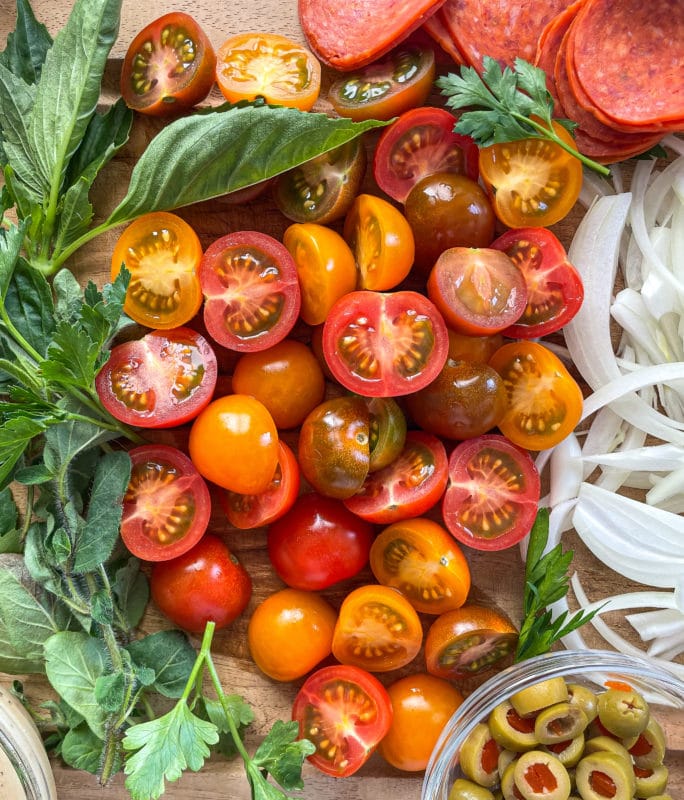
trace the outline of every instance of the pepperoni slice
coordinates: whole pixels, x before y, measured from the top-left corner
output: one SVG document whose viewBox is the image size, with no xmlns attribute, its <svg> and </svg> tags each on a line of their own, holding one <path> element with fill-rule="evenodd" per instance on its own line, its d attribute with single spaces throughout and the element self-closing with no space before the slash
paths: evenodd
<svg viewBox="0 0 684 800">
<path fill-rule="evenodd" d="M 428 19 L 424 23 L 422 27 L 426 32 L 452 59 L 458 65 L 462 65 L 466 63 L 464 56 L 455 43 L 451 35 L 443 14 L 443 8 L 440 8 Z"/>
<path fill-rule="evenodd" d="M 580 9 L 587 0 L 575 0 L 547 23 L 539 36 L 534 63 L 546 73 L 547 87 L 554 100 L 555 116 L 559 117 L 566 116 L 564 109 L 559 98 L 554 75 L 556 58 L 564 36 Z"/>
</svg>

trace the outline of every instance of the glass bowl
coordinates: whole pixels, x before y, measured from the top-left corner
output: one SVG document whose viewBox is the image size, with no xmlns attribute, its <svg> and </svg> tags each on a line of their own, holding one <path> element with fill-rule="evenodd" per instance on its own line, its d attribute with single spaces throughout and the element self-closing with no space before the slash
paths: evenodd
<svg viewBox="0 0 684 800">
<path fill-rule="evenodd" d="M 476 725 L 486 720 L 493 709 L 513 693 L 550 678 L 563 677 L 569 682 L 582 684 L 595 691 L 605 689 L 606 682 L 611 681 L 629 684 L 634 690 L 642 694 L 649 704 L 652 714 L 661 724 L 668 740 L 668 749 L 665 762 L 669 769 L 668 792 L 675 798 L 684 798 L 684 683 L 670 672 L 652 663 L 647 659 L 599 650 L 572 651 L 565 650 L 536 657 L 513 665 L 494 676 L 472 693 L 452 716 L 439 738 L 427 767 L 422 787 L 421 800 L 448 800 L 450 790 L 456 778 L 463 777 L 459 765 L 459 749 Z"/>
</svg>

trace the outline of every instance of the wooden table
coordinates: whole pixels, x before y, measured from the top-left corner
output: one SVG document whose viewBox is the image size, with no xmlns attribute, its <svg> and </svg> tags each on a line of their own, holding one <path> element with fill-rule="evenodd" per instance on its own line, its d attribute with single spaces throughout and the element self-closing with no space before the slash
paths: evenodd
<svg viewBox="0 0 684 800">
<path fill-rule="evenodd" d="M 219 510 L 212 517 L 211 529 L 224 535 L 229 547 L 236 552 L 254 579 L 254 594 L 247 612 L 227 630 L 219 632 L 214 639 L 214 654 L 226 689 L 243 694 L 255 709 L 256 720 L 246 742 L 251 749 L 276 718 L 288 719 L 297 684 L 280 684 L 263 677 L 249 657 L 246 639 L 247 622 L 253 608 L 273 590 L 283 585 L 270 567 L 265 550 L 265 532 L 240 532 L 230 529 Z M 181 0 L 172 4 L 156 0 L 124 0 L 119 38 L 114 47 L 107 77 L 108 91 L 115 92 L 121 61 L 129 42 L 144 25 L 171 10 L 183 10 L 193 15 L 217 46 L 233 33 L 266 30 L 303 41 L 294 0 L 260 0 L 246 5 L 233 0 L 217 3 L 206 0 Z M 358 774 L 341 782 L 325 777 L 305 764 L 305 797 L 329 800 L 342 796 L 348 800 L 392 797 L 396 800 L 419 800 L 422 774 L 414 775 L 394 770 L 375 754 Z M 470 601 L 498 607 L 519 623 L 523 582 L 523 569 L 518 548 L 498 553 L 467 552 L 474 583 Z M 229 205 L 219 200 L 178 211 L 196 229 L 204 247 L 228 231 L 243 228 L 261 228 L 279 237 L 289 223 L 266 198 L 243 206 Z M 241 800 L 249 797 L 241 762 L 213 759 L 197 774 L 187 774 L 178 783 L 169 785 L 164 796 L 178 800 Z M 159 123 L 138 117 L 129 143 L 106 169 L 93 190 L 97 216 L 103 218 L 122 195 L 134 162 L 159 127 Z M 129 797 L 120 775 L 104 793 L 88 774 L 67 769 L 57 761 L 53 762 L 60 800 L 124 800 Z M 565 545 L 576 549 L 575 564 L 592 599 L 599 599 L 607 588 L 611 593 L 636 588 L 598 563 L 572 534 Z M 68 266 L 80 277 L 88 276 L 101 283 L 108 279 L 110 255 L 119 231 L 104 235 L 78 252 Z M 72 5 L 71 0 L 34 0 L 34 10 L 53 35 L 63 26 Z M 0 48 L 13 24 L 14 0 L 0 0 Z M 45 680 L 31 675 L 24 682 L 30 700 L 39 701 L 50 692 Z M 373 579 L 367 570 L 356 579 L 325 593 L 336 606 L 350 587 Z M 152 606 L 140 626 L 147 633 L 169 625 Z M 567 245 L 581 213 L 579 208 L 555 230 Z M 627 622 L 616 620 L 622 634 L 633 638 L 633 632 Z M 600 639 L 587 630 L 587 637 L 594 646 L 604 646 Z M 369 174 L 366 190 L 377 191 Z M 410 669 L 420 669 L 420 656 Z M 399 674 L 382 677 L 389 682 Z M 220 101 L 217 91 L 210 99 Z M 446 72 L 449 60 L 440 65 Z M 325 109 L 323 100 L 317 107 Z"/>
</svg>

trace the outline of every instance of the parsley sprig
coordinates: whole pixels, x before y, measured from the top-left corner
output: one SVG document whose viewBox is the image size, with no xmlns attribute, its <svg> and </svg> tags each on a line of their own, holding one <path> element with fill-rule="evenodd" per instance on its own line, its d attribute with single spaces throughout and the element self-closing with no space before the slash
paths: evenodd
<svg viewBox="0 0 684 800">
<path fill-rule="evenodd" d="M 482 77 L 473 67 L 461 66 L 460 75 L 450 73 L 437 79 L 436 84 L 448 98 L 446 104 L 453 109 L 468 109 L 461 114 L 454 130 L 459 133 L 471 136 L 480 147 L 533 137 L 551 140 L 598 173 L 605 176 L 611 174 L 609 169 L 582 154 L 558 136 L 552 125 L 554 102 L 547 89 L 544 71 L 521 58 L 516 58 L 513 71 L 508 66 L 503 69 L 495 59 L 484 56 Z M 572 133 L 576 123 L 566 119 L 554 120 Z"/>
<path fill-rule="evenodd" d="M 554 643 L 592 619 L 599 609 L 587 613 L 579 611 L 568 620 L 568 612 L 563 612 L 554 620 L 549 606 L 568 594 L 568 569 L 573 557 L 573 551 L 563 551 L 560 543 L 545 554 L 549 529 L 549 513 L 547 508 L 540 508 L 530 534 L 526 561 L 523 618 L 516 652 L 515 661 L 521 661 L 549 651 Z"/>
</svg>

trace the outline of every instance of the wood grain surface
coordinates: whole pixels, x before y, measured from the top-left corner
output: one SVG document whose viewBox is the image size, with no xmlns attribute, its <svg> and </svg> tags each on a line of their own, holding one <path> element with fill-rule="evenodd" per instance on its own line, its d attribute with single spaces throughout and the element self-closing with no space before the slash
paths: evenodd
<svg viewBox="0 0 684 800">
<path fill-rule="evenodd" d="M 271 569 L 265 550 L 265 533 L 232 531 L 215 505 L 210 529 L 222 534 L 250 572 L 255 589 L 248 611 L 228 629 L 215 636 L 214 653 L 225 688 L 244 695 L 255 709 L 256 720 L 246 741 L 252 749 L 276 718 L 288 719 L 297 684 L 279 684 L 263 676 L 250 659 L 246 639 L 247 622 L 254 607 L 273 590 L 283 585 Z M 183 10 L 193 15 L 217 46 L 232 33 L 254 31 L 276 32 L 303 41 L 297 17 L 295 0 L 255 0 L 251 3 L 179 0 L 171 5 L 163 0 L 124 0 L 119 38 L 113 50 L 103 102 L 116 90 L 121 59 L 132 37 L 147 23 L 170 10 Z M 422 776 L 398 772 L 375 754 L 358 774 L 341 782 L 321 775 L 305 764 L 305 799 L 330 800 L 343 796 L 346 800 L 374 800 L 391 797 L 395 800 L 419 800 Z M 467 552 L 474 584 L 470 600 L 499 608 L 518 624 L 520 618 L 523 571 L 518 548 L 498 553 Z M 259 228 L 279 237 L 289 223 L 265 197 L 241 206 L 218 200 L 178 211 L 197 231 L 204 247 L 231 230 Z M 169 785 L 164 796 L 176 800 L 245 800 L 250 796 L 240 762 L 212 759 L 198 774 L 185 775 L 178 783 Z M 136 159 L 159 128 L 160 123 L 138 117 L 130 141 L 98 179 L 94 192 L 97 218 L 103 218 L 123 194 Z M 104 792 L 88 774 L 68 770 L 55 760 L 54 767 L 60 800 L 123 800 L 128 797 L 120 775 Z M 575 563 L 591 599 L 636 587 L 599 564 L 572 534 L 563 541 L 576 551 Z M 99 283 L 108 280 L 111 252 L 120 230 L 103 235 L 77 253 L 68 266 L 81 278 L 92 278 Z M 33 0 L 34 11 L 54 36 L 64 23 L 72 6 L 70 0 Z M 13 0 L 0 0 L 0 48 L 13 25 L 14 9 Z M 25 680 L 26 693 L 34 703 L 50 695 L 46 681 L 32 676 Z M 373 579 L 367 569 L 355 580 L 325 592 L 332 604 L 337 606 L 350 587 Z M 567 246 L 582 212 L 579 208 L 554 229 Z M 151 606 L 141 625 L 145 633 L 169 626 Z M 382 677 L 386 683 L 411 670 L 421 670 L 422 653 L 408 669 Z M 625 636 L 634 638 L 630 627 L 623 619 L 607 617 Z M 587 637 L 594 646 L 603 646 L 603 642 L 588 631 Z M 377 191 L 369 174 L 365 189 Z M 448 59 L 441 58 L 441 70 L 449 69 Z M 682 720 L 674 722 L 681 738 Z M 210 102 L 220 100 L 216 92 Z M 468 692 L 475 684 L 464 687 Z"/>
</svg>

